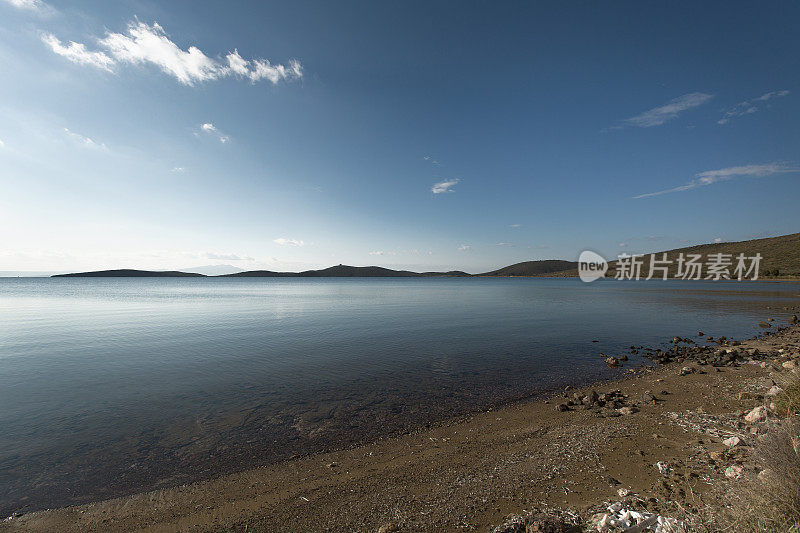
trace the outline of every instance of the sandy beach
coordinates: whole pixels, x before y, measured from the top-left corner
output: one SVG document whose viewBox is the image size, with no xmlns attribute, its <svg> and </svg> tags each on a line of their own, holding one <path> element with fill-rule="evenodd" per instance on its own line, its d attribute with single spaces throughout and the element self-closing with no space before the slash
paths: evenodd
<svg viewBox="0 0 800 533">
<path fill-rule="evenodd" d="M 576 390 L 569 388 L 563 394 L 483 412 L 350 449 L 305 457 L 189 485 L 73 507 L 24 514 L 1 523 L 5 531 L 485 531 L 528 509 L 561 509 L 584 519 L 627 492 L 648 511 L 667 513 L 714 501 L 728 466 L 743 462 L 742 448 L 726 451 L 723 438 L 755 432 L 741 417 L 761 402 L 775 372 L 785 372 L 799 356 L 800 326 L 781 328 L 776 322 L 762 338 L 724 344 L 742 356 L 736 361 L 714 366 L 688 356 L 656 367 L 630 368 L 622 379 Z M 596 391 L 604 407 L 591 401 Z M 660 472 L 656 464 L 669 465 L 667 473 Z M 689 350 L 694 341 L 679 340 Z"/>
</svg>

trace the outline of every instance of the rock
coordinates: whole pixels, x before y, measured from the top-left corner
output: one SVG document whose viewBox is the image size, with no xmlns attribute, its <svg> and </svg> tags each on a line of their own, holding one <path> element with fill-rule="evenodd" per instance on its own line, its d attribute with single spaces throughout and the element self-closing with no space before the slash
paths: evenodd
<svg viewBox="0 0 800 533">
<path fill-rule="evenodd" d="M 758 406 L 751 411 L 745 416 L 745 420 L 750 423 L 757 423 L 762 421 L 767 418 L 767 411 L 766 407 L 762 406 Z"/>
<path fill-rule="evenodd" d="M 558 517 L 544 513 L 540 513 L 527 517 L 526 524 L 525 533 L 566 533 L 573 530 L 574 525 L 567 523 Z"/>
<path fill-rule="evenodd" d="M 745 400 L 757 400 L 759 401 L 763 399 L 763 395 L 754 392 L 744 391 L 739 393 L 738 398 L 740 401 Z"/>
<path fill-rule="evenodd" d="M 786 369 L 794 369 L 798 366 L 797 365 L 795 361 L 786 361 L 782 363 L 782 367 Z"/>
<path fill-rule="evenodd" d="M 797 315 L 794 315 L 790 318 L 789 323 L 794 325 L 800 323 L 800 320 Z"/>
<path fill-rule="evenodd" d="M 492 533 L 566 533 L 574 529 L 575 524 L 569 523 L 559 517 L 555 514 L 536 512 L 532 512 L 525 516 L 515 515 L 510 517 L 502 524 L 492 529 Z"/>
<path fill-rule="evenodd" d="M 736 465 L 730 465 L 725 471 L 725 476 L 729 478 L 736 479 L 742 476 L 743 470 L 742 466 Z"/>
<path fill-rule="evenodd" d="M 398 524 L 394 522 L 389 522 L 384 524 L 378 528 L 377 533 L 387 533 L 396 532 L 400 529 Z"/>
<path fill-rule="evenodd" d="M 325 465 L 329 468 L 336 468 L 340 465 L 336 462 L 332 462 Z"/>
<path fill-rule="evenodd" d="M 770 388 L 766 394 L 766 396 L 776 396 L 780 394 L 783 390 L 783 389 L 776 385 L 775 385 Z"/>
<path fill-rule="evenodd" d="M 699 333 L 698 331 L 698 336 L 704 336 L 704 334 L 701 330 Z"/>
<path fill-rule="evenodd" d="M 626 406 L 618 409 L 617 410 L 620 414 L 625 415 L 630 415 L 638 411 L 639 410 L 634 407 L 630 406 Z"/>
<path fill-rule="evenodd" d="M 619 355 L 618 359 L 623 362 L 628 361 L 628 356 L 624 354 L 620 356 Z"/>
<path fill-rule="evenodd" d="M 716 462 L 720 461 L 725 458 L 724 457 L 724 452 L 718 451 L 710 451 L 708 454 L 710 459 Z"/>
<path fill-rule="evenodd" d="M 770 328 L 771 326 L 770 322 L 762 321 L 757 325 L 762 328 Z"/>
<path fill-rule="evenodd" d="M 567 404 L 565 404 L 567 403 L 557 404 L 556 408 L 558 412 L 565 412 L 569 410 L 569 408 Z"/>
<path fill-rule="evenodd" d="M 605 359 L 605 363 L 610 367 L 615 368 L 613 367 L 618 367 L 620 363 L 618 359 L 612 356 Z"/>
<path fill-rule="evenodd" d="M 664 461 L 658 461 L 655 466 L 658 470 L 660 474 L 665 475 L 669 473 L 670 467 L 669 463 L 668 463 Z"/>
<path fill-rule="evenodd" d="M 619 496 L 623 498 L 628 496 L 632 493 L 631 492 L 629 489 L 625 488 L 619 488 L 617 492 Z"/>
<path fill-rule="evenodd" d="M 728 447 L 732 448 L 740 444 L 741 442 L 740 438 L 736 436 L 731 437 L 723 440 L 723 444 Z"/>
<path fill-rule="evenodd" d="M 585 398 L 586 402 L 590 405 L 592 405 L 598 402 L 599 398 L 599 397 L 598 393 L 594 390 L 593 390 L 589 392 L 589 393 Z"/>
<path fill-rule="evenodd" d="M 646 391 L 642 394 L 641 398 L 641 402 L 649 404 L 654 403 L 656 402 L 656 398 L 650 391 Z"/>
<path fill-rule="evenodd" d="M 680 373 L 681 377 L 695 372 L 695 368 L 686 366 L 681 369 Z"/>
</svg>

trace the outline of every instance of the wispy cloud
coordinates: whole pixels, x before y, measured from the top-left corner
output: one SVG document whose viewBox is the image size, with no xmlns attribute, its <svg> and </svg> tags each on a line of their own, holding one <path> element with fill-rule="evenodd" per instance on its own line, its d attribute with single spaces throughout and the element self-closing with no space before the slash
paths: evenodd
<svg viewBox="0 0 800 533">
<path fill-rule="evenodd" d="M 435 159 L 431 156 L 427 156 L 427 155 L 422 158 L 426 161 L 427 161 L 436 166 L 441 166 L 441 163 Z"/>
<path fill-rule="evenodd" d="M 5 143 L 1 140 L 0 141 L 0 149 L 4 148 L 5 147 Z"/>
<path fill-rule="evenodd" d="M 766 93 L 758 97 L 738 103 L 737 105 L 726 111 L 722 118 L 717 121 L 718 124 L 723 125 L 728 123 L 733 118 L 755 113 L 760 109 L 763 103 L 773 99 L 787 96 L 791 92 L 787 90 L 779 90 Z"/>
<path fill-rule="evenodd" d="M 301 247 L 306 244 L 304 241 L 300 240 L 284 238 L 276 238 L 273 242 L 280 245 L 285 246 L 292 246 Z"/>
<path fill-rule="evenodd" d="M 767 164 L 739 166 L 701 172 L 695 175 L 695 179 L 683 185 L 673 188 L 650 193 L 641 194 L 632 198 L 637 199 L 656 196 L 664 194 L 689 190 L 713 184 L 717 182 L 730 180 L 739 177 L 762 177 L 782 173 L 789 173 L 800 172 L 800 168 L 794 167 L 790 167 L 780 163 L 771 163 Z"/>
<path fill-rule="evenodd" d="M 214 124 L 210 123 L 203 123 L 200 128 L 202 132 L 216 136 L 221 143 L 225 143 L 229 142 L 230 138 L 226 135 L 221 132 Z"/>
<path fill-rule="evenodd" d="M 386 255 L 386 252 L 381 250 L 377 250 L 379 251 L 371 251 L 370 250 L 369 255 L 376 256 L 382 256 Z"/>
<path fill-rule="evenodd" d="M 472 247 L 472 246 L 467 244 L 463 244 L 458 247 L 459 252 L 460 251 L 467 251 L 471 249 Z"/>
<path fill-rule="evenodd" d="M 445 193 L 454 192 L 453 187 L 460 182 L 460 179 L 456 178 L 439 182 L 436 183 L 432 186 L 431 191 L 434 194 L 440 194 Z"/>
<path fill-rule="evenodd" d="M 505 242 L 500 242 L 496 243 L 496 246 L 513 246 L 513 243 Z"/>
<path fill-rule="evenodd" d="M 185 167 L 173 167 L 171 170 L 171 172 L 178 173 L 182 173 L 186 171 Z"/>
<path fill-rule="evenodd" d="M 25 9 L 37 11 L 41 11 L 45 10 L 49 8 L 48 4 L 40 0 L 4 0 L 9 4 L 13 6 L 21 9 Z"/>
<path fill-rule="evenodd" d="M 523 226 L 520 224 L 510 224 L 509 227 L 514 228 L 518 228 Z"/>
<path fill-rule="evenodd" d="M 82 135 L 72 131 L 67 128 L 63 128 L 63 131 L 66 136 L 74 142 L 79 145 L 87 148 L 96 149 L 107 150 L 107 146 L 103 143 L 99 143 L 89 137 Z"/>
<path fill-rule="evenodd" d="M 107 33 L 105 37 L 96 40 L 101 50 L 89 51 L 83 43 L 71 42 L 65 46 L 53 34 L 43 34 L 42 39 L 54 52 L 78 64 L 89 65 L 109 71 L 118 64 L 151 64 L 157 66 L 165 73 L 175 78 L 181 83 L 191 86 L 197 83 L 228 77 L 247 79 L 253 83 L 265 79 L 275 84 L 283 80 L 303 78 L 303 69 L 299 61 L 291 60 L 287 65 L 275 64 L 265 59 L 246 60 L 239 55 L 238 50 L 228 53 L 223 60 L 212 58 L 193 45 L 184 50 L 172 41 L 162 27 L 156 21 L 151 25 L 138 21 L 134 21 L 128 24 L 127 33 Z"/>
<path fill-rule="evenodd" d="M 621 123 L 610 129 L 619 129 L 625 127 L 638 127 L 647 128 L 661 125 L 676 118 L 683 112 L 700 106 L 712 99 L 713 95 L 697 92 L 684 95 L 674 99 L 663 105 L 649 110 L 630 118 L 621 121 Z"/>
<path fill-rule="evenodd" d="M 99 51 L 91 51 L 87 50 L 84 44 L 70 41 L 67 45 L 62 44 L 61 41 L 51 34 L 43 34 L 42 39 L 51 49 L 55 53 L 66 58 L 71 61 L 78 64 L 92 66 L 109 72 L 113 72 L 111 68 L 114 64 L 114 60 L 103 52 Z"/>
</svg>

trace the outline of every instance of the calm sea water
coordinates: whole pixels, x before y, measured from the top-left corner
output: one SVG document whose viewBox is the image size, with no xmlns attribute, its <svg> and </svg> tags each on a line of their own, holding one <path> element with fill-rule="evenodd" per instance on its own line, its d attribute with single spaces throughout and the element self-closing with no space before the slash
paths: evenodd
<svg viewBox="0 0 800 533">
<path fill-rule="evenodd" d="M 0 514 L 85 501 L 185 482 L 322 449 L 346 445 L 577 382 L 611 377 L 599 353 L 615 354 L 632 344 L 659 345 L 675 335 L 753 336 L 755 323 L 769 316 L 781 320 L 786 308 L 800 303 L 800 285 L 795 283 L 653 282 L 600 282 L 585 284 L 573 279 L 475 278 L 229 279 L 71 279 L 1 278 L 0 291 Z"/>
</svg>

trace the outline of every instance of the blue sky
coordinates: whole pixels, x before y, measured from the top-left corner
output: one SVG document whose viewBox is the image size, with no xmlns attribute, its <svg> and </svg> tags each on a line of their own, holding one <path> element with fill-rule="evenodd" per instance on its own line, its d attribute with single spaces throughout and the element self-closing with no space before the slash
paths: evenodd
<svg viewBox="0 0 800 533">
<path fill-rule="evenodd" d="M 575 257 L 588 247 L 608 256 L 673 248 L 689 244 L 792 233 L 800 230 L 800 44 L 796 37 L 800 4 L 789 2 L 739 3 L 543 2 L 199 2 L 0 0 L 0 237 L 0 270 L 79 270 L 123 267 L 165 269 L 224 263 L 247 269 L 293 270 L 347 264 L 478 272 L 525 260 Z"/>
</svg>

